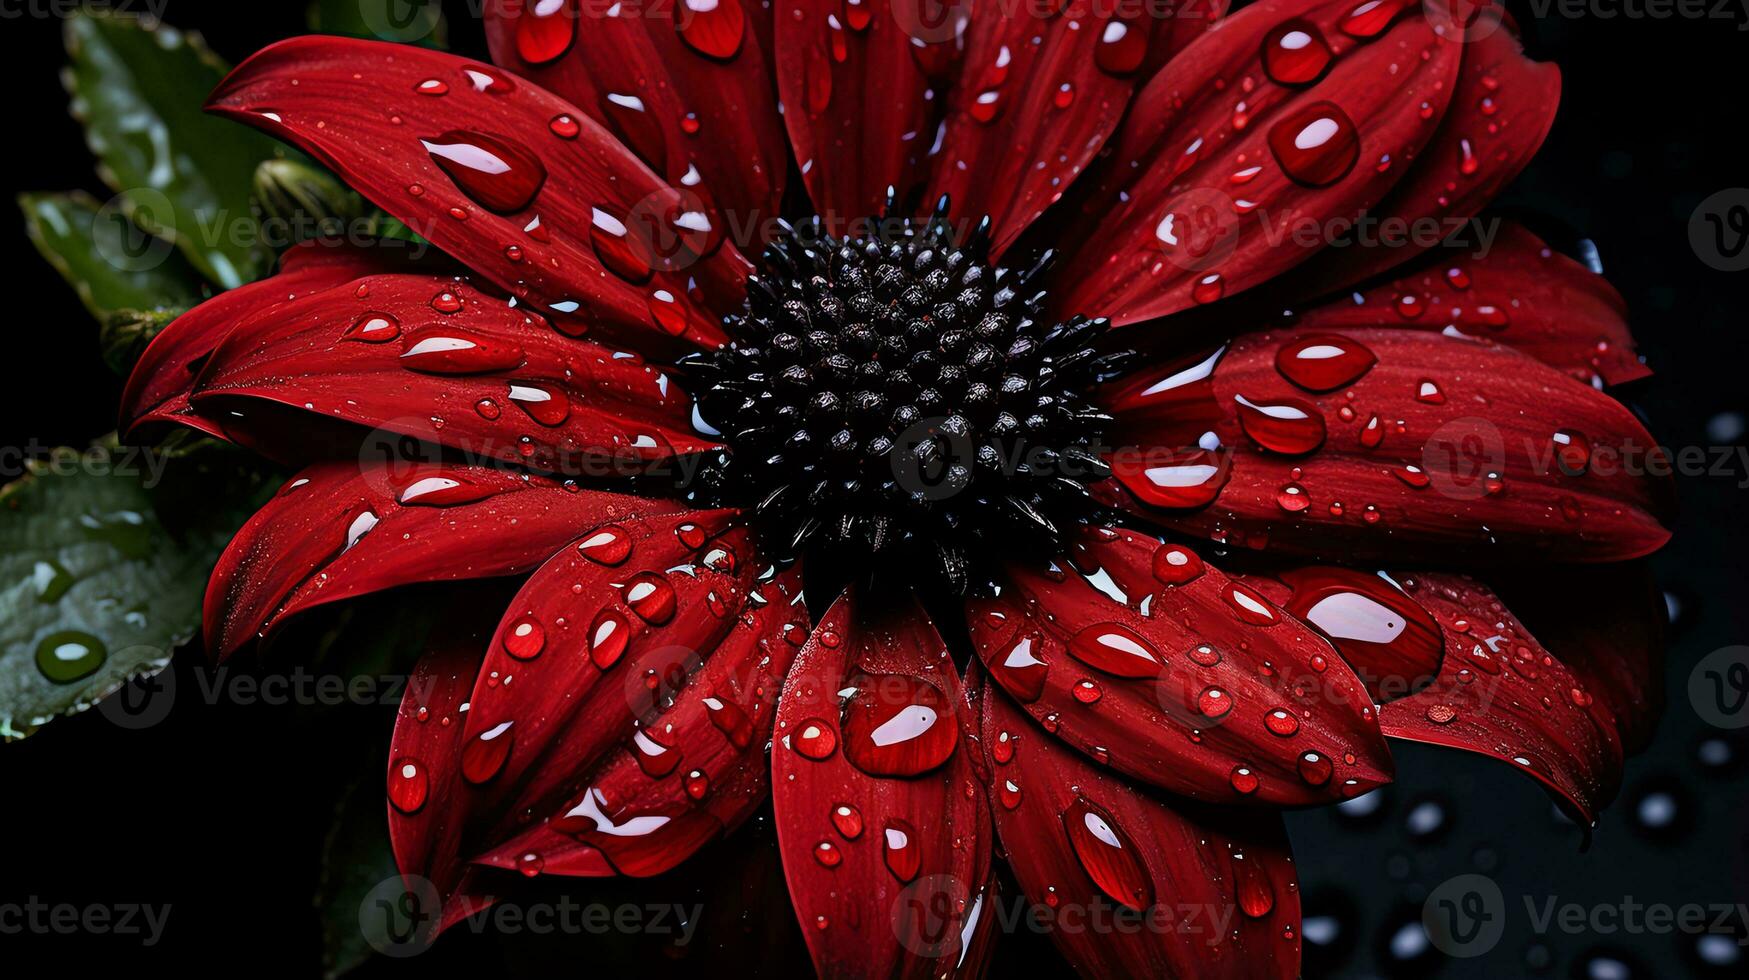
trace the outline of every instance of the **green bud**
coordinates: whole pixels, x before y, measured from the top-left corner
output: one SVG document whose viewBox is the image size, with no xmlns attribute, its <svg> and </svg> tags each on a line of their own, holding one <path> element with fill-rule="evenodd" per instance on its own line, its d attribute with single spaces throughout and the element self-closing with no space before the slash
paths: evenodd
<svg viewBox="0 0 1749 980">
<path fill-rule="evenodd" d="M 275 248 L 288 247 L 299 242 L 321 238 L 343 236 L 365 212 L 363 199 L 322 169 L 295 160 L 271 159 L 258 164 L 253 179 L 255 201 L 261 214 L 264 239 Z"/>
<path fill-rule="evenodd" d="M 186 310 L 175 308 L 152 310 L 122 310 L 111 313 L 100 324 L 99 336 L 101 353 L 106 364 L 119 375 L 127 375 L 153 337 Z"/>
</svg>

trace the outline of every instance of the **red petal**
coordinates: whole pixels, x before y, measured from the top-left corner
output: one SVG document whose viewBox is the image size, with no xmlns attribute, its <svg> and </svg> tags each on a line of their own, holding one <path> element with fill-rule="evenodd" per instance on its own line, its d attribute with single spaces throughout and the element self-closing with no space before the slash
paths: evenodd
<svg viewBox="0 0 1749 980">
<path fill-rule="evenodd" d="M 525 81 L 518 83 L 502 71 L 429 49 L 380 42 L 310 36 L 277 43 L 246 60 L 214 94 L 208 108 L 292 141 L 330 166 L 352 186 L 408 223 L 411 228 L 518 297 L 575 320 L 574 331 L 597 325 L 610 334 L 649 343 L 668 343 L 677 335 L 709 347 L 724 339 L 718 322 L 688 296 L 691 278 L 716 302 L 736 301 L 748 266 L 733 248 L 720 248 L 720 221 L 693 230 L 684 214 L 704 214 L 699 196 L 664 183 L 581 110 Z M 630 247 L 664 271 L 628 270 L 600 255 Z M 576 123 L 554 125 L 560 116 Z"/>
<path fill-rule="evenodd" d="M 719 215 L 754 234 L 733 234 L 738 243 L 756 242 L 759 222 L 778 213 L 787 172 L 787 148 L 771 76 L 768 29 L 763 40 L 750 22 L 771 16 L 752 0 L 720 0 L 702 14 L 684 0 L 654 6 L 628 5 L 622 13 L 584 7 L 578 1 L 490 0 L 485 9 L 486 34 L 495 61 L 572 102 L 612 132 L 674 186 L 686 188 L 720 207 Z"/>
<path fill-rule="evenodd" d="M 1296 977 L 1300 958 L 1300 908 L 1296 876 L 1282 820 L 1276 813 L 1217 807 L 1140 792 L 1031 726 L 1010 699 L 987 683 L 975 699 L 981 704 L 981 741 L 992 783 L 993 813 L 1005 853 L 1025 895 L 1048 921 L 1061 921 L 1065 927 L 1050 929 L 1052 940 L 1082 975 L 1101 977 Z M 1096 914 L 1116 924 L 1105 930 L 1066 928 L 1071 921 L 1091 921 Z"/>
<path fill-rule="evenodd" d="M 1362 246 L 1327 249 L 1298 269 L 1280 286 L 1293 295 L 1322 295 L 1387 271 L 1424 250 L 1428 239 L 1441 239 L 1453 232 L 1476 247 L 1474 226 L 1459 230 L 1457 222 L 1472 218 L 1521 172 L 1539 149 L 1553 122 L 1560 99 L 1561 80 L 1558 68 L 1526 59 L 1514 33 L 1498 28 L 1498 12 L 1483 11 L 1472 30 L 1483 35 L 1463 45 L 1463 61 L 1450 103 L 1432 140 L 1406 164 L 1401 181 L 1368 215 L 1383 229 L 1386 221 L 1434 231 L 1385 246 Z"/>
<path fill-rule="evenodd" d="M 1390 572 L 1390 580 L 1440 624 L 1445 652 L 1436 681 L 1418 693 L 1381 706 L 1379 723 L 1386 736 L 1460 748 L 1512 763 L 1544 784 L 1590 823 L 1601 806 L 1614 797 L 1621 776 L 1622 748 L 1611 712 L 1567 665 L 1558 660 L 1535 639 L 1486 587 L 1462 575 Z M 1357 669 L 1374 674 L 1389 672 L 1391 664 L 1356 662 Z M 1341 645 L 1344 656 L 1359 657 L 1353 645 Z"/>
<path fill-rule="evenodd" d="M 766 800 L 769 784 L 766 754 L 784 676 L 808 633 L 807 612 L 801 601 L 799 572 L 793 569 L 753 589 L 735 627 L 667 705 L 645 717 L 623 752 L 611 753 L 578 781 L 586 787 L 549 819 L 481 857 L 480 862 L 532 874 L 623 874 L 643 877 L 667 871 L 692 855 L 703 843 L 737 827 Z M 627 834 L 626 829 L 653 825 L 649 833 Z"/>
<path fill-rule="evenodd" d="M 439 802 L 464 791 L 460 771 L 462 723 L 480 657 L 490 635 L 490 617 L 480 617 L 478 607 L 470 602 L 437 610 L 440 623 L 431 631 L 431 644 L 409 678 L 397 716 L 386 777 L 388 824 L 397 867 L 407 879 L 407 890 L 419 901 L 441 905 L 442 915 L 420 924 L 420 939 L 428 943 L 441 929 L 492 904 L 493 899 L 477 890 L 472 875 L 456 857 L 464 826 L 445 812 Z"/>
<path fill-rule="evenodd" d="M 1637 356 L 1622 298 L 1603 277 L 1551 249 L 1520 225 L 1506 223 L 1497 226 L 1500 235 L 1482 255 L 1469 247 L 1440 250 L 1389 281 L 1309 309 L 1298 316 L 1297 325 L 1305 329 L 1383 328 L 1418 329 L 1485 337 L 1521 351 L 1588 384 L 1620 384 L 1650 375 Z"/>
<path fill-rule="evenodd" d="M 1077 546 L 1073 570 L 1011 566 L 1000 596 L 968 600 L 967 611 L 973 642 L 993 678 L 1046 730 L 1113 769 L 1172 792 L 1218 802 L 1315 803 L 1353 796 L 1389 779 L 1390 765 L 1366 689 L 1321 639 L 1252 590 L 1205 566 L 1191 578 L 1154 576 L 1156 554 L 1178 547 L 1127 531 L 1101 533 Z"/>
<path fill-rule="evenodd" d="M 1410 331 L 1370 329 L 1321 334 L 1319 355 L 1363 350 L 1376 360 L 1352 383 L 1322 394 L 1306 387 L 1323 385 L 1277 358 L 1284 347 L 1298 350 L 1305 335 L 1293 330 L 1246 335 L 1217 360 L 1190 371 L 1167 365 L 1118 380 L 1101 398 L 1116 417 L 1112 462 L 1118 479 L 1100 486 L 1101 495 L 1169 525 L 1223 541 L 1290 554 L 1323 554 L 1344 560 L 1382 556 L 1450 562 L 1456 554 L 1505 560 L 1531 554 L 1562 560 L 1603 561 L 1639 556 L 1657 549 L 1669 537 L 1658 516 L 1667 511 L 1666 482 L 1646 477 L 1663 464 L 1651 438 L 1620 403 L 1522 355 L 1490 343 Z M 1218 439 L 1231 470 L 1207 507 L 1170 511 L 1155 509 L 1155 483 L 1172 478 L 1183 446 L 1208 446 Z"/>
<path fill-rule="evenodd" d="M 551 812 L 583 787 L 578 784 L 607 754 L 631 739 L 635 722 L 673 693 L 735 627 L 745 594 L 759 568 L 746 529 L 734 523 L 735 511 L 714 511 L 616 521 L 585 532 L 533 574 L 507 611 L 483 662 L 471 699 L 461 760 L 468 791 L 442 803 L 446 807 L 475 814 L 482 828 L 477 850 L 486 850 L 525 830 L 523 814 Z M 629 550 L 603 546 L 619 536 L 630 542 Z"/>
<path fill-rule="evenodd" d="M 1091 0 L 1072 0 L 1065 9 L 1021 8 L 1015 13 L 976 10 L 966 32 L 966 56 L 947 100 L 947 115 L 931 155 L 932 180 L 925 201 L 950 194 L 956 214 L 966 218 L 992 216 L 994 249 L 997 255 L 1070 186 L 1116 128 L 1135 89 L 1147 79 L 1146 69 L 1112 52 L 1132 49 L 1145 59 L 1151 46 L 1168 56 L 1214 22 L 1205 3 L 1193 3 L 1163 19 L 1108 13 Z"/>
<path fill-rule="evenodd" d="M 178 318 L 155 336 L 132 370 L 121 399 L 120 428 L 129 437 L 142 426 L 173 421 L 221 437 L 220 426 L 191 412 L 187 397 L 205 360 L 241 319 L 283 307 L 312 293 L 346 283 L 359 276 L 403 269 L 414 263 L 410 249 L 382 243 L 365 249 L 310 241 L 292 248 L 283 257 L 277 275 L 221 293 Z M 425 261 L 441 266 L 442 260 L 434 256 Z"/>
<path fill-rule="evenodd" d="M 532 570 L 575 536 L 578 528 L 654 511 L 661 502 L 561 485 L 544 479 L 486 467 L 430 463 L 398 465 L 367 461 L 313 465 L 294 478 L 237 533 L 215 566 L 205 600 L 205 634 L 210 651 L 221 657 L 277 627 L 284 617 L 327 603 L 411 583 L 520 574 Z"/>
<path fill-rule="evenodd" d="M 1555 575 L 1543 570 L 1504 570 L 1489 576 L 1496 589 L 1534 635 L 1578 677 L 1583 687 L 1610 707 L 1627 753 L 1637 752 L 1646 747 L 1664 707 L 1665 600 L 1645 561 L 1563 568 Z"/>
<path fill-rule="evenodd" d="M 816 211 L 833 223 L 832 232 L 844 233 L 843 223 L 882 213 L 887 187 L 895 187 L 902 202 L 914 196 L 922 181 L 939 110 L 930 102 L 931 74 L 944 81 L 963 52 L 971 4 L 933 4 L 923 0 L 866 0 L 850 6 L 842 0 L 785 0 L 776 9 L 776 71 L 786 128 Z"/>
<path fill-rule="evenodd" d="M 1402 164 L 1432 138 L 1452 89 L 1463 45 L 1437 36 L 1426 17 L 1401 17 L 1373 38 L 1356 40 L 1337 27 L 1354 7 L 1352 0 L 1276 0 L 1250 6 L 1190 44 L 1141 91 L 1113 144 L 1110 166 L 1082 209 L 1092 230 L 1066 265 L 1063 278 L 1071 287 L 1055 299 L 1062 309 L 1111 317 L 1118 324 L 1133 323 L 1237 294 L 1309 258 L 1323 244 L 1304 245 L 1292 233 L 1302 222 L 1350 217 L 1381 200 L 1402 175 Z M 1320 36 L 1334 54 L 1330 67 L 1313 81 L 1274 82 L 1266 60 L 1276 30 L 1291 23 L 1302 34 Z M 1418 109 L 1424 102 L 1433 110 L 1426 118 Z M 1409 5 L 1392 0 L 1396 13 Z"/>
<path fill-rule="evenodd" d="M 195 410 L 219 423 L 231 436 L 284 455 L 283 433 L 262 434 L 254 419 L 261 401 L 429 443 L 456 448 L 475 457 L 573 471 L 584 460 L 636 463 L 711 446 L 692 432 L 689 400 L 659 368 L 605 346 L 562 336 L 531 310 L 517 308 L 456 278 L 384 274 L 276 305 L 239 324 L 206 362 L 192 399 Z"/>
<path fill-rule="evenodd" d="M 957 673 L 934 626 L 913 599 L 880 614 L 869 611 L 866 600 L 845 596 L 832 606 L 794 663 L 779 706 L 772 779 L 778 831 L 790 893 L 818 973 L 823 977 L 948 975 L 965 962 L 960 955 L 975 897 L 990 875 L 988 813 L 975 779 Z"/>
</svg>

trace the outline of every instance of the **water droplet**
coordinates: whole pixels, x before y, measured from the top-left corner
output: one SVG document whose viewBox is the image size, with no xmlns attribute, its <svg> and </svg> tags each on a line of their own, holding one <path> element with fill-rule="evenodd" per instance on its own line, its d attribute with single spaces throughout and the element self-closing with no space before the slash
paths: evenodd
<svg viewBox="0 0 1749 980">
<path fill-rule="evenodd" d="M 797 725 L 791 744 L 795 751 L 807 758 L 821 760 L 828 758 L 837 750 L 837 737 L 834 731 L 824 720 L 813 718 L 805 720 Z"/>
<path fill-rule="evenodd" d="M 523 380 L 508 382 L 508 399 L 524 411 L 532 420 L 545 427 L 556 427 L 561 425 L 569 418 L 571 411 L 570 401 L 565 391 L 547 383 Z"/>
<path fill-rule="evenodd" d="M 621 213 L 615 208 L 597 205 L 592 210 L 591 244 L 596 255 L 604 267 L 619 277 L 635 284 L 647 282 L 654 273 L 648 247 L 643 238 L 630 232 Z"/>
<path fill-rule="evenodd" d="M 359 316 L 343 334 L 341 339 L 369 343 L 380 343 L 395 339 L 400 333 L 399 321 L 391 314 L 379 312 L 368 312 Z"/>
<path fill-rule="evenodd" d="M 515 141 L 466 130 L 452 130 L 434 139 L 420 141 L 438 166 L 471 198 L 487 209 L 502 214 L 514 213 L 528 206 L 544 184 L 547 174 L 544 166 L 530 150 Z"/>
<path fill-rule="evenodd" d="M 469 782 L 478 784 L 489 781 L 501 771 L 508 759 L 514 741 L 513 722 L 505 721 L 478 734 L 466 744 L 463 750 L 461 762 L 463 777 Z"/>
<path fill-rule="evenodd" d="M 1218 687 L 1210 687 L 1203 690 L 1198 696 L 1197 705 L 1199 712 L 1206 717 L 1213 719 L 1222 718 L 1232 710 L 1232 701 L 1229 695 L 1222 689 Z"/>
<path fill-rule="evenodd" d="M 703 701 L 712 724 L 721 731 L 735 749 L 745 749 L 752 742 L 755 732 L 753 725 L 745 712 L 735 702 L 717 697 L 706 697 Z"/>
<path fill-rule="evenodd" d="M 1112 460 L 1113 473 L 1124 486 L 1146 504 L 1169 509 L 1191 509 L 1206 506 L 1218 496 L 1230 476 L 1231 468 L 1225 454 L 1206 450 L 1188 450 L 1176 453 L 1120 454 Z"/>
<path fill-rule="evenodd" d="M 1137 911 L 1145 910 L 1152 904 L 1154 895 L 1152 879 L 1143 864 L 1136 847 L 1107 811 L 1084 798 L 1077 798 L 1062 815 L 1063 823 L 1078 862 L 1104 894 L 1115 901 Z"/>
<path fill-rule="evenodd" d="M 906 821 L 895 818 L 887 821 L 883 834 L 883 858 L 890 872 L 901 882 L 908 883 L 917 877 L 921 866 L 921 848 L 915 829 Z"/>
<path fill-rule="evenodd" d="M 401 757 L 391 764 L 388 788 L 388 794 L 392 805 L 402 813 L 411 815 L 420 811 L 427 800 L 429 780 L 425 767 L 416 760 L 409 757 Z"/>
<path fill-rule="evenodd" d="M 516 26 L 516 45 L 518 54 L 527 64 L 540 65 L 555 61 L 569 50 L 576 37 L 579 14 L 572 0 L 526 0 Z"/>
<path fill-rule="evenodd" d="M 1071 639 L 1068 648 L 1072 656 L 1094 668 L 1117 677 L 1132 678 L 1155 678 L 1164 666 L 1164 659 L 1152 643 L 1130 628 L 1118 623 L 1102 623 L 1083 628 Z"/>
<path fill-rule="evenodd" d="M 578 554 L 596 563 L 608 566 L 616 566 L 624 562 L 631 554 L 633 545 L 631 535 L 618 524 L 608 524 L 600 527 L 586 535 L 577 543 Z"/>
<path fill-rule="evenodd" d="M 1315 187 L 1327 186 L 1340 180 L 1350 172 L 1359 156 L 1359 140 L 1356 128 L 1346 113 L 1333 103 L 1320 100 L 1290 113 L 1271 127 L 1268 136 L 1270 150 L 1285 173 L 1296 182 Z"/>
<path fill-rule="evenodd" d="M 864 827 L 862 815 L 856 807 L 847 803 L 841 803 L 832 808 L 830 818 L 838 832 L 845 840 L 855 840 L 862 834 Z"/>
<path fill-rule="evenodd" d="M 1262 448 L 1286 455 L 1304 455 L 1319 449 L 1326 436 L 1325 420 L 1314 405 L 1299 399 L 1281 398 L 1266 404 L 1259 404 L 1241 395 L 1235 395 L 1241 428 L 1250 439 Z"/>
<path fill-rule="evenodd" d="M 628 647 L 630 636 L 630 626 L 626 618 L 615 609 L 605 608 L 597 615 L 590 627 L 589 642 L 591 660 L 601 669 L 608 669 L 618 662 Z"/>
<path fill-rule="evenodd" d="M 956 749 L 959 736 L 952 705 L 937 687 L 920 679 L 901 674 L 859 676 L 854 683 L 855 693 L 843 704 L 843 726 L 846 756 L 861 770 L 872 775 L 909 777 L 933 770 L 946 762 Z"/>
<path fill-rule="evenodd" d="M 70 683 L 84 678 L 96 672 L 107 659 L 108 648 L 98 637 L 74 629 L 48 634 L 38 642 L 35 658 L 38 669 L 49 680 L 58 683 Z"/>
<path fill-rule="evenodd" d="M 1287 709 L 1277 707 L 1265 713 L 1264 720 L 1266 728 L 1273 734 L 1283 737 L 1289 737 L 1297 733 L 1299 729 L 1299 720 Z"/>
<path fill-rule="evenodd" d="M 1377 361 L 1376 356 L 1365 346 L 1348 338 L 1332 334 L 1314 334 L 1301 336 L 1282 345 L 1277 351 L 1276 364 L 1278 371 L 1291 382 L 1304 389 L 1315 392 L 1329 392 L 1352 384 L 1367 373 Z"/>
<path fill-rule="evenodd" d="M 1551 438 L 1558 467 L 1563 474 L 1570 477 L 1583 476 L 1588 470 L 1592 454 L 1592 444 L 1586 435 L 1574 429 L 1566 428 L 1556 431 Z"/>
<path fill-rule="evenodd" d="M 1297 86 L 1310 84 L 1318 80 L 1332 63 L 1333 57 L 1330 47 L 1316 27 L 1304 20 L 1294 19 L 1281 24 L 1267 35 L 1262 50 L 1264 68 L 1269 77 L 1278 83 Z"/>
<path fill-rule="evenodd" d="M 507 653 L 518 660 L 528 660 L 537 657 L 544 649 L 545 631 L 540 622 L 531 615 L 516 620 L 503 635 L 502 643 Z"/>
<path fill-rule="evenodd" d="M 1114 75 L 1125 75 L 1138 69 L 1146 57 L 1148 45 L 1147 25 L 1139 20 L 1142 15 L 1133 13 L 1128 15 L 1118 13 L 1105 22 L 1095 49 L 1095 62 L 1101 70 Z"/>
<path fill-rule="evenodd" d="M 662 573 L 646 571 L 633 576 L 624 586 L 624 599 L 628 607 L 641 618 L 652 625 L 663 625 L 672 619 L 676 608 L 676 596 L 674 588 Z"/>
<path fill-rule="evenodd" d="M 738 0 L 681 0 L 676 5 L 674 13 L 677 33 L 685 43 L 700 54 L 720 60 L 731 60 L 741 47 L 744 31 L 744 14 Z"/>
<path fill-rule="evenodd" d="M 1200 557 L 1188 548 L 1175 544 L 1162 544 L 1154 553 L 1152 565 L 1154 577 L 1160 582 L 1170 585 L 1182 585 L 1194 580 L 1203 574 L 1205 567 Z"/>
</svg>

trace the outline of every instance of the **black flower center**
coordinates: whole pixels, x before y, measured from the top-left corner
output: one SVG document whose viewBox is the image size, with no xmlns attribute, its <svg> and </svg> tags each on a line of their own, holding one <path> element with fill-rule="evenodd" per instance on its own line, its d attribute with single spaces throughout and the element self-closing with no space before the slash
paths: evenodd
<svg viewBox="0 0 1749 980">
<path fill-rule="evenodd" d="M 943 201 L 930 219 L 885 218 L 869 222 L 865 234 L 841 237 L 827 233 L 819 219 L 786 229 L 764 252 L 762 273 L 751 280 L 744 311 L 729 318 L 733 343 L 693 362 L 700 417 L 731 449 L 712 459 L 702 475 L 707 491 L 722 500 L 751 506 L 774 524 L 789 545 L 832 549 L 850 560 L 940 558 L 933 564 L 951 584 L 964 586 L 970 556 L 1051 538 L 1092 509 L 1086 486 L 1109 474 L 1094 445 L 1108 418 L 1086 396 L 1115 371 L 1124 355 L 1099 353 L 1092 344 L 1109 322 L 1079 317 L 1053 323 L 1042 316 L 1044 293 L 1035 286 L 1050 253 L 1022 272 L 989 264 L 988 219 L 964 235 L 955 235 Z"/>
</svg>

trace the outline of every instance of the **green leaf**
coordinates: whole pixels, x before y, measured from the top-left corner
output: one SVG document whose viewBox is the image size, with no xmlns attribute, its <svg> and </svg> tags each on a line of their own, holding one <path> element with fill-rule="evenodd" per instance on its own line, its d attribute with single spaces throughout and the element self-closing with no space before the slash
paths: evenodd
<svg viewBox="0 0 1749 980">
<path fill-rule="evenodd" d="M 256 165 L 280 152 L 274 140 L 242 125 L 203 113 L 203 103 L 228 70 L 197 36 L 125 15 L 86 11 L 67 19 L 64 38 L 72 62 L 64 74 L 74 116 L 84 124 L 88 146 L 99 159 L 99 174 L 119 196 L 119 205 L 144 229 L 172 241 L 206 277 L 227 290 L 259 277 L 271 264 L 251 208 L 252 178 Z"/>
<path fill-rule="evenodd" d="M 374 953 L 359 925 L 359 908 L 371 892 L 398 874 L 388 834 L 383 776 L 387 758 L 376 746 L 388 742 L 380 736 L 362 755 L 370 767 L 348 789 L 334 810 L 333 820 L 323 845 L 320 875 L 314 900 L 323 928 L 323 976 L 334 979 L 361 967 Z"/>
<path fill-rule="evenodd" d="M 413 44 L 442 50 L 447 48 L 447 31 L 439 0 L 313 0 L 308 9 L 307 22 L 313 32 Z"/>
<path fill-rule="evenodd" d="M 181 312 L 201 300 L 199 276 L 169 243 L 145 235 L 116 208 L 103 208 L 88 193 L 29 193 L 18 195 L 18 203 L 25 216 L 27 234 L 39 252 L 74 289 L 87 309 L 102 323 L 120 311 Z"/>
<path fill-rule="evenodd" d="M 61 449 L 30 463 L 26 474 L 0 490 L 0 738 L 21 738 L 61 714 L 82 710 L 137 676 L 152 674 L 166 666 L 174 649 L 197 632 L 206 578 L 225 543 L 263 495 L 264 474 L 240 464 L 246 457 L 226 447 L 174 454 L 104 442 L 83 451 Z"/>
</svg>

